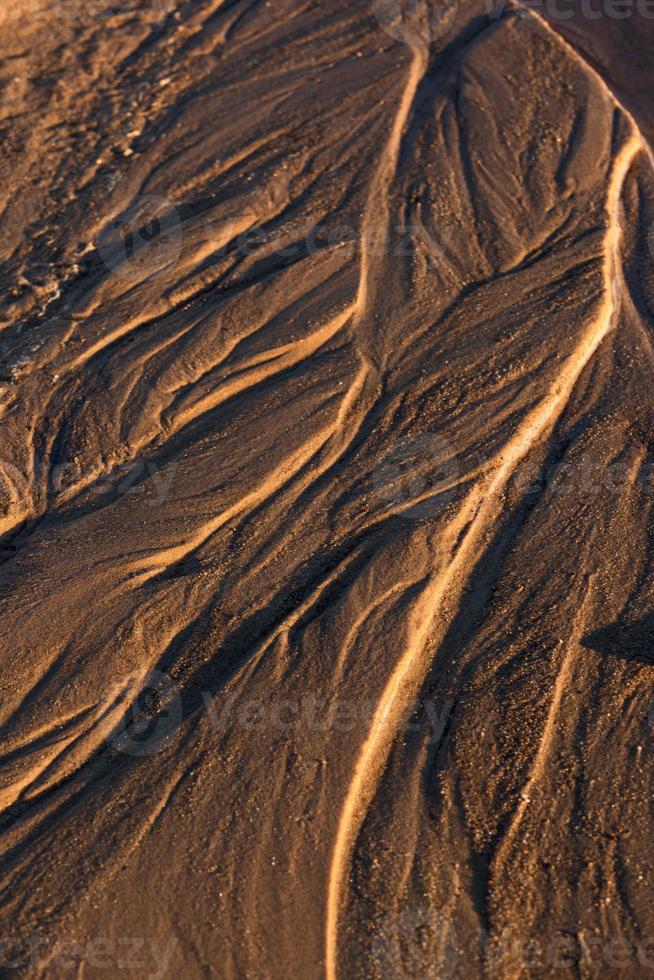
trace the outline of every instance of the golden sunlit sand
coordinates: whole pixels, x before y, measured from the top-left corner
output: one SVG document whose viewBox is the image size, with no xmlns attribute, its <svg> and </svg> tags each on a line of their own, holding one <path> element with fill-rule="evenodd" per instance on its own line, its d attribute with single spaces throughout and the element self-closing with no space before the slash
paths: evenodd
<svg viewBox="0 0 654 980">
<path fill-rule="evenodd" d="M 308 980 L 649 975 L 654 968 L 650 830 L 654 783 L 653 506 L 654 500 L 654 109 L 654 21 L 641 1 L 616 18 L 610 3 L 569 3 L 570 18 L 548 3 L 253 0 L 18 0 L 0 16 L 0 277 L 0 683 L 0 975 L 35 977 L 169 976 Z"/>
</svg>

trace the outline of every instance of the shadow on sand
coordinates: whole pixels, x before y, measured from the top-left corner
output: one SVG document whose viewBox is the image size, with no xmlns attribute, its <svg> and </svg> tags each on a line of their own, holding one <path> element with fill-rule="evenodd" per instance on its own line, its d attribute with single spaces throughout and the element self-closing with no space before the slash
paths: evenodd
<svg viewBox="0 0 654 980">
<path fill-rule="evenodd" d="M 643 660 L 654 664 L 654 612 L 642 619 L 629 623 L 618 622 L 586 634 L 581 641 L 582 645 L 604 655 L 610 655 L 619 656 L 629 660 Z"/>
</svg>

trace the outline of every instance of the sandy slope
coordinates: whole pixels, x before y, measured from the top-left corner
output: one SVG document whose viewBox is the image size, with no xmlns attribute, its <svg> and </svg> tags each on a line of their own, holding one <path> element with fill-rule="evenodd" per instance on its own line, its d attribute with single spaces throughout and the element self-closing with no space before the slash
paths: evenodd
<svg viewBox="0 0 654 980">
<path fill-rule="evenodd" d="M 1 975 L 345 978 L 649 975 L 654 966 L 650 825 L 653 793 L 652 614 L 654 183 L 650 145 L 654 119 L 646 98 L 651 22 L 547 22 L 537 13 L 463 2 L 442 37 L 435 19 L 429 41 L 358 0 L 209 0 L 70 3 L 21 0 L 0 18 L 2 50 L 0 250 L 3 288 L 0 396 L 1 821 L 0 825 Z"/>
</svg>

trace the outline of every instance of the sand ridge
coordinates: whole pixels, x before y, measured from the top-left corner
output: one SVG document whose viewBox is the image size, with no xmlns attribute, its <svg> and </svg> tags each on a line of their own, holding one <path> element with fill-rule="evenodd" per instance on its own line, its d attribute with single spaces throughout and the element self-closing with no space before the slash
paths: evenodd
<svg viewBox="0 0 654 980">
<path fill-rule="evenodd" d="M 620 21 L 602 36 L 577 17 L 568 27 L 531 10 L 464 2 L 426 38 L 367 3 L 135 2 L 130 9 L 102 0 L 89 9 L 23 0 L 0 29 L 12 65 L 2 77 L 3 184 L 0 232 L 5 299 L 0 330 L 0 600 L 3 700 L 0 718 L 0 890 L 7 949 L 24 976 L 68 975 L 58 945 L 74 936 L 78 975 L 101 975 L 93 942 L 107 940 L 112 972 L 121 976 L 120 942 L 141 937 L 144 974 L 235 977 L 548 976 L 561 941 L 572 942 L 567 970 L 612 969 L 611 942 L 628 941 L 632 976 L 644 969 L 649 903 L 651 670 L 646 650 L 651 608 L 651 327 L 654 302 L 650 241 L 654 218 L 651 125 L 636 86 L 647 68 L 620 71 L 610 52 L 640 49 Z"/>
</svg>

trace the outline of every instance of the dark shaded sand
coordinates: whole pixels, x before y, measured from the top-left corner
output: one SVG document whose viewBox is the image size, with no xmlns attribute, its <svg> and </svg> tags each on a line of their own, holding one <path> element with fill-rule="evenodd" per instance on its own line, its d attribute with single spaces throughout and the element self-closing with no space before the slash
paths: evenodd
<svg viewBox="0 0 654 980">
<path fill-rule="evenodd" d="M 412 978 L 649 976 L 654 968 L 651 818 L 653 793 L 654 317 L 653 22 L 642 17 L 561 20 L 550 11 L 470 2 L 410 11 L 386 0 L 200 0 L 73 3 L 15 0 L 0 12 L 1 75 L 0 588 L 1 654 L 0 975 L 38 977 Z"/>
</svg>

